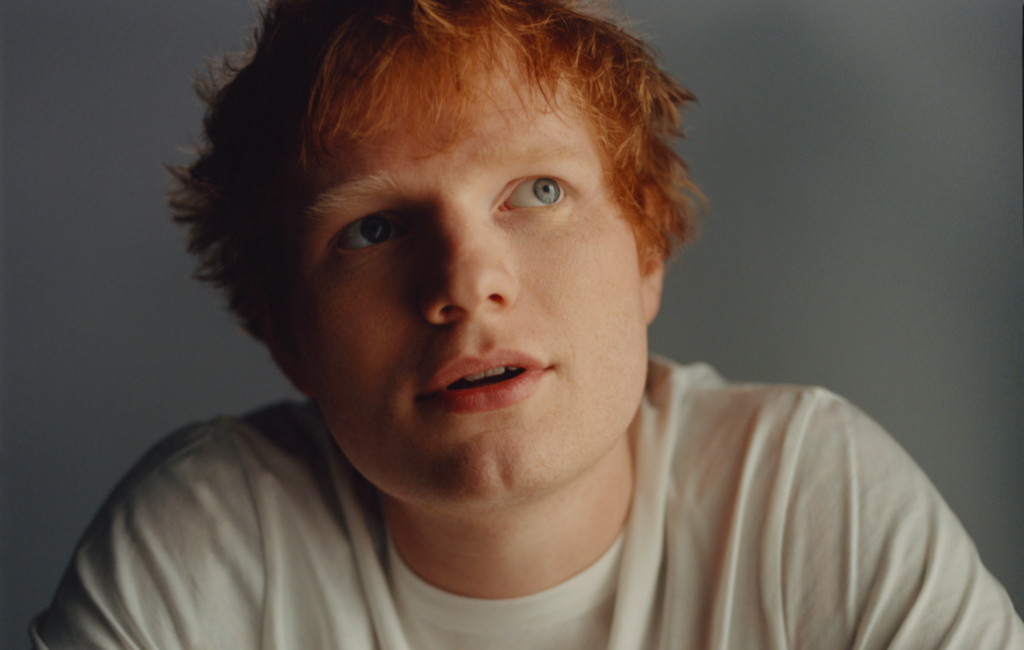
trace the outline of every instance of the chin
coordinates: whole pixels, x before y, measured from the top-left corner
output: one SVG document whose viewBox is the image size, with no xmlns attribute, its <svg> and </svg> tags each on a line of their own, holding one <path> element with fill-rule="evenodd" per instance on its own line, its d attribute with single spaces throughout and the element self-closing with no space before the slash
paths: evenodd
<svg viewBox="0 0 1024 650">
<path fill-rule="evenodd" d="M 550 489 L 551 484 L 558 482 L 558 473 L 548 467 L 536 445 L 529 445 L 510 443 L 507 434 L 481 434 L 463 443 L 432 463 L 425 475 L 426 482 L 425 489 L 440 508 L 465 511 L 490 510 L 514 503 Z"/>
<path fill-rule="evenodd" d="M 469 514 L 490 512 L 534 502 L 558 491 L 586 473 L 609 453 L 628 428 L 629 420 L 615 432 L 609 431 L 603 436 L 580 436 L 580 431 L 572 427 L 544 428 L 545 435 L 515 436 L 506 431 L 478 435 L 463 442 L 427 467 L 421 476 L 418 496 L 425 507 L 450 513 Z"/>
</svg>

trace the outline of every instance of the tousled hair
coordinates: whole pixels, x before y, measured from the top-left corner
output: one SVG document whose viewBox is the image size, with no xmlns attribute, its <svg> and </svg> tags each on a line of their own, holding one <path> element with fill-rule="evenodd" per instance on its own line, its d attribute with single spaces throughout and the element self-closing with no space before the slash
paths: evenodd
<svg viewBox="0 0 1024 650">
<path fill-rule="evenodd" d="M 478 99 L 473 81 L 482 73 L 520 74 L 548 102 L 566 101 L 587 121 L 601 152 L 610 187 L 634 230 L 641 259 L 667 258 L 677 245 L 692 239 L 696 209 L 703 199 L 671 144 L 681 133 L 681 113 L 695 97 L 660 69 L 648 45 L 614 24 L 568 0 L 272 0 L 262 9 L 251 52 L 240 61 L 228 60 L 196 85 L 208 108 L 199 155 L 192 165 L 171 169 L 174 179 L 170 199 L 175 221 L 188 227 L 188 250 L 200 259 L 196 276 L 225 290 L 231 310 L 255 337 L 265 338 L 267 324 L 284 324 L 288 271 L 288 199 L 304 169 L 328 156 L 344 156 L 345 147 L 399 128 L 411 127 L 412 138 L 442 123 L 460 125 Z"/>
</svg>

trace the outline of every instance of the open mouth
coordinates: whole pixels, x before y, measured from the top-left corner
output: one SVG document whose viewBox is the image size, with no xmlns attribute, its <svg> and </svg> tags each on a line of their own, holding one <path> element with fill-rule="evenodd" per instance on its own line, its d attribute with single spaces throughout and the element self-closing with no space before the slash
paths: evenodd
<svg viewBox="0 0 1024 650">
<path fill-rule="evenodd" d="M 501 366 L 479 373 L 462 378 L 455 382 L 447 386 L 447 390 L 463 390 L 477 388 L 503 382 L 513 378 L 525 372 L 524 368 L 505 366 Z"/>
</svg>

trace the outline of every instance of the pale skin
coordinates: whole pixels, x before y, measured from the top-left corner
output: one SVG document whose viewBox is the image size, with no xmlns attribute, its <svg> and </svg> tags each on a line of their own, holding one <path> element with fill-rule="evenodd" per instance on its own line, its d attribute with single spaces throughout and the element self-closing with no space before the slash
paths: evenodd
<svg viewBox="0 0 1024 650">
<path fill-rule="evenodd" d="M 610 192 L 598 150 L 589 129 L 570 106 L 552 107 L 535 93 L 514 93 L 515 79 L 482 83 L 468 124 L 454 143 L 441 149 L 399 130 L 353 148 L 313 171 L 295 211 L 306 216 L 296 247 L 290 343 L 270 337 L 276 361 L 301 391 L 315 399 L 346 458 L 382 493 L 388 529 L 401 556 L 418 576 L 447 591 L 471 597 L 508 598 L 533 594 L 563 582 L 595 562 L 619 536 L 628 517 L 634 482 L 631 438 L 647 372 L 647 327 L 658 311 L 663 275 L 662 260 L 640 260 L 632 230 Z M 498 384 L 454 383 L 487 370 L 497 375 Z"/>
</svg>

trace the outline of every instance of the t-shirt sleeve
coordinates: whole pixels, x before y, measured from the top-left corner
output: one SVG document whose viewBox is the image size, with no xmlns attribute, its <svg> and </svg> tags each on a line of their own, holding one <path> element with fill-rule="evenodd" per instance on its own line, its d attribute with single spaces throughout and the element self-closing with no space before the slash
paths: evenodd
<svg viewBox="0 0 1024 650">
<path fill-rule="evenodd" d="M 919 649 L 927 648 L 1024 649 L 1024 628 L 1005 590 L 984 567 L 968 534 L 927 478 L 895 441 L 861 412 L 825 390 L 805 392 L 779 450 L 776 472 L 770 484 L 770 505 L 763 529 L 762 583 L 778 584 L 777 631 L 794 648 L 842 647 L 860 649 L 892 648 Z"/>
<path fill-rule="evenodd" d="M 216 423 L 178 432 L 152 450 L 114 491 L 83 536 L 49 609 L 34 620 L 29 634 L 36 649 L 206 648 L 257 648 L 263 581 L 259 525 L 244 470 L 231 440 Z"/>
</svg>

